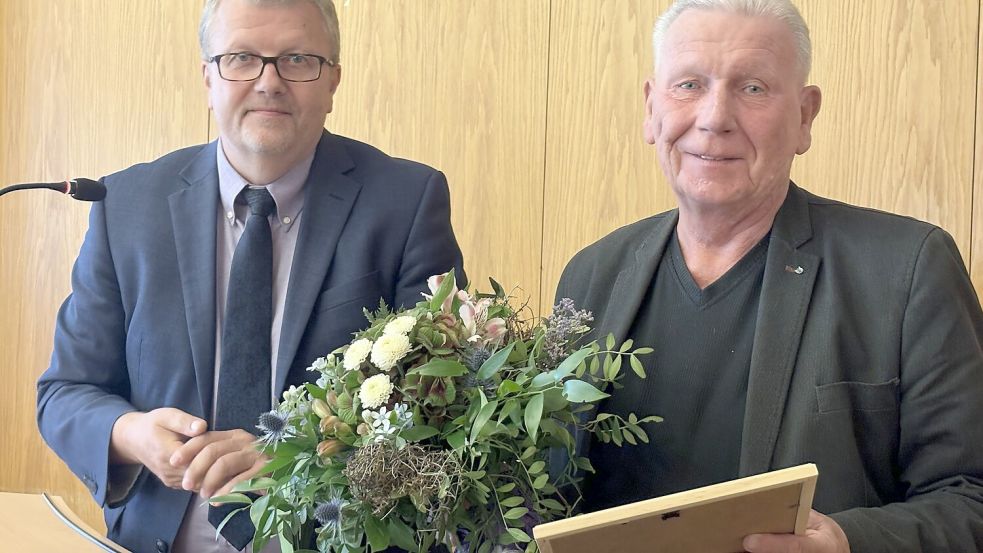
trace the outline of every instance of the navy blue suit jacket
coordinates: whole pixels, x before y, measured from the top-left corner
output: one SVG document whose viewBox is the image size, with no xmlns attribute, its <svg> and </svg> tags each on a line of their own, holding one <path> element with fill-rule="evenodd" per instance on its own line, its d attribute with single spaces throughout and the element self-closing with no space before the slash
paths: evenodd
<svg viewBox="0 0 983 553">
<path fill-rule="evenodd" d="M 215 299 L 216 220 L 219 204 L 215 142 L 184 149 L 104 178 L 108 197 L 92 207 L 88 230 L 72 274 L 72 292 L 59 311 L 51 365 L 38 381 L 38 424 L 44 439 L 91 491 L 96 502 L 104 506 L 109 537 L 135 551 L 152 551 L 175 538 L 191 493 L 167 488 L 146 469 L 123 501 L 109 505 L 109 442 L 114 421 L 124 413 L 172 406 L 207 420 L 212 408 L 216 326 Z M 451 227 L 448 187 L 442 173 L 418 163 L 389 157 L 371 146 L 325 132 L 320 140 L 305 188 L 305 205 L 288 285 L 275 378 L 277 390 L 314 378 L 306 369 L 315 359 L 350 341 L 352 333 L 366 325 L 362 307 L 377 308 L 380 298 L 390 305 L 414 306 L 426 288 L 426 277 L 454 268 L 463 282 L 462 256 Z"/>
</svg>

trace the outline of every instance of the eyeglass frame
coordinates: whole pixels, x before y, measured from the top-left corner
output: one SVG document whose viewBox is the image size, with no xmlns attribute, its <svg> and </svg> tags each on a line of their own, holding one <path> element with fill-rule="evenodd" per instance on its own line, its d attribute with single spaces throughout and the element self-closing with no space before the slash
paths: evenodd
<svg viewBox="0 0 983 553">
<path fill-rule="evenodd" d="M 250 82 L 261 78 L 268 64 L 272 64 L 279 78 L 288 82 L 313 82 L 319 80 L 323 73 L 322 66 L 336 67 L 337 63 L 335 61 L 316 54 L 294 53 L 283 54 L 276 56 L 263 56 L 246 52 L 227 52 L 229 53 L 218 54 L 205 59 L 206 62 L 215 64 L 221 79 L 231 82 Z M 258 75 L 251 79 L 231 79 L 227 78 L 222 74 L 220 61 L 223 57 L 230 56 L 239 55 L 242 54 L 251 56 L 260 60 L 262 65 Z M 297 80 L 285 78 L 280 72 L 277 62 L 280 59 L 299 55 L 315 58 L 320 62 L 318 66 L 318 73 L 315 78 L 306 80 Z"/>
</svg>

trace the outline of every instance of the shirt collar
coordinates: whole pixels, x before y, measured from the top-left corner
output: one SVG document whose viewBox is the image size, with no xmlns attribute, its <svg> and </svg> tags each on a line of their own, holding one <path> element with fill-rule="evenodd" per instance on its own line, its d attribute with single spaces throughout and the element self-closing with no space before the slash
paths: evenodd
<svg viewBox="0 0 983 553">
<path fill-rule="evenodd" d="M 312 153 L 292 167 L 282 176 L 266 186 L 273 198 L 277 207 L 276 216 L 287 231 L 297 219 L 303 208 L 304 195 L 303 190 L 316 152 Z M 219 180 L 220 197 L 226 221 L 234 223 L 236 218 L 244 219 L 247 209 L 236 209 L 235 200 L 243 189 L 251 184 L 242 177 L 228 161 L 219 138 L 216 157 Z"/>
</svg>

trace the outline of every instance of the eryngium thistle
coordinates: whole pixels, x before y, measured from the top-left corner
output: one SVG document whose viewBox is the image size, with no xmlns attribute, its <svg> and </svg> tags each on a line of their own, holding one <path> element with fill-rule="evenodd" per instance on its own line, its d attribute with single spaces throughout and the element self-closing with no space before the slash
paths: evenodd
<svg viewBox="0 0 983 553">
<path fill-rule="evenodd" d="M 483 348 L 478 348 L 472 347 L 467 350 L 462 357 L 462 360 L 469 370 L 473 372 L 477 372 L 485 361 L 491 357 L 491 352 Z"/>
<path fill-rule="evenodd" d="M 314 518 L 319 522 L 321 526 L 339 526 L 342 518 L 342 510 L 346 502 L 336 496 L 327 501 L 318 503 L 314 512 Z"/>
<path fill-rule="evenodd" d="M 263 434 L 260 439 L 267 445 L 273 444 L 281 442 L 292 435 L 287 424 L 287 415 L 274 410 L 260 414 L 256 428 L 260 430 Z"/>
</svg>

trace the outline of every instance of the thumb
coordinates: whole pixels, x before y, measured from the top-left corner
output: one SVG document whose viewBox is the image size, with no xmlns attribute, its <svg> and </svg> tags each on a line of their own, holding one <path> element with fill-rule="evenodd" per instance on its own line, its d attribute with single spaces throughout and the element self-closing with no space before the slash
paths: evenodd
<svg viewBox="0 0 983 553">
<path fill-rule="evenodd" d="M 744 550 L 749 553 L 783 553 L 791 550 L 791 542 L 795 539 L 795 535 L 763 534 L 752 534 L 744 538 L 743 543 Z"/>
<path fill-rule="evenodd" d="M 202 419 L 175 408 L 161 408 L 151 412 L 154 416 L 156 425 L 173 432 L 190 438 L 197 436 L 203 433 L 207 430 L 207 423 Z"/>
</svg>

